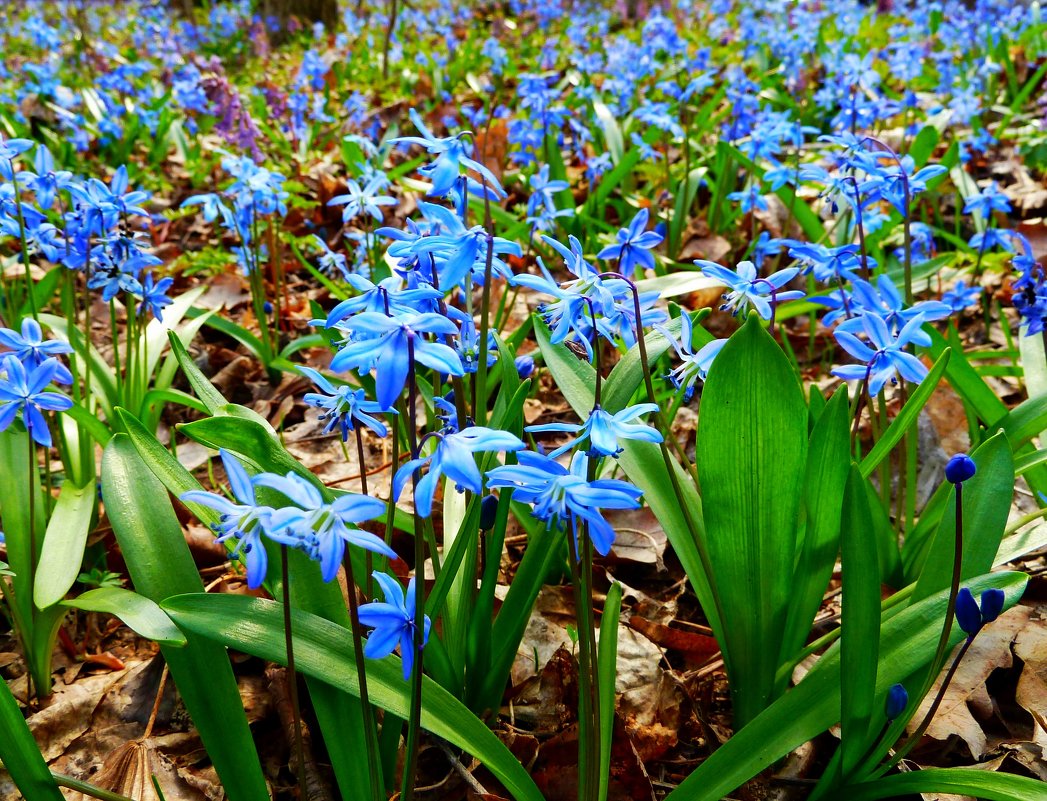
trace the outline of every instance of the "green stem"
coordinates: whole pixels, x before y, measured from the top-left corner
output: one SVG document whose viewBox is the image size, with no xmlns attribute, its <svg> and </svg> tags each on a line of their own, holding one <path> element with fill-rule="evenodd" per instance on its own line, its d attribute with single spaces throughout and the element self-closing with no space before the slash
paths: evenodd
<svg viewBox="0 0 1047 801">
<path fill-rule="evenodd" d="M 288 546 L 280 544 L 282 583 L 283 617 L 287 666 L 286 671 L 287 687 L 292 708 L 295 748 L 297 755 L 296 775 L 300 792 L 305 792 L 305 754 L 302 733 L 301 714 L 298 693 L 293 645 L 288 554 Z"/>
</svg>

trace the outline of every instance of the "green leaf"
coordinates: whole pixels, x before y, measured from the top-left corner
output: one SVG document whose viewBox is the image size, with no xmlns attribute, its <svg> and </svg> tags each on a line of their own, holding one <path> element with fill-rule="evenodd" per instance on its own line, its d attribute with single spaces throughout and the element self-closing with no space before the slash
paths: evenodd
<svg viewBox="0 0 1047 801">
<path fill-rule="evenodd" d="M 1045 794 L 1044 783 L 1040 780 L 974 768 L 931 768 L 885 776 L 876 781 L 843 787 L 832 797 L 847 801 L 874 801 L 878 799 L 925 794 L 946 794 L 958 796 L 969 796 L 990 801 L 1043 801 Z"/>
<path fill-rule="evenodd" d="M 350 797 L 370 797 L 370 779 L 367 771 L 354 770 L 351 754 L 360 752 L 364 747 L 362 716 L 358 700 L 310 677 L 307 684 L 340 788 Z M 320 579 L 318 567 L 302 553 L 292 551 L 290 558 L 292 600 L 296 606 L 347 626 L 349 621 L 342 595 L 336 584 L 327 584 Z M 255 463 L 260 471 L 287 472 L 289 464 L 296 472 L 306 470 L 281 449 L 262 424 L 247 418 L 223 417 L 220 431 L 231 430 L 244 436 L 232 439 L 227 447 L 246 461 Z M 187 470 L 131 415 L 119 408 L 118 413 L 135 448 L 153 473 L 174 494 L 180 496 L 188 490 L 203 489 Z M 197 504 L 186 504 L 205 523 L 217 522 L 217 514 L 212 510 Z M 329 500 L 333 495 L 310 471 L 304 472 Z M 274 596 L 279 596 L 282 584 L 271 579 L 266 586 Z M 220 412 L 233 407 L 219 407 Z"/>
<path fill-rule="evenodd" d="M 825 731 L 838 720 L 840 712 L 840 654 L 838 646 L 833 646 L 803 680 L 720 747 L 666 797 L 666 801 L 718 801 L 785 755 Z M 948 598 L 947 589 L 905 609 L 882 624 L 881 649 L 874 696 L 883 698 L 890 686 L 903 680 L 926 665 L 933 656 Z M 986 589 L 999 588 L 1005 591 L 1005 607 L 1010 609 L 1020 598 L 1029 578 L 1024 573 L 1004 572 L 980 576 L 966 584 L 976 596 Z M 964 635 L 955 627 L 949 642 L 956 645 Z"/>
<path fill-rule="evenodd" d="M 115 587 L 104 587 L 87 591 L 75 598 L 63 602 L 63 606 L 94 612 L 106 613 L 117 617 L 137 634 L 160 644 L 181 647 L 187 644 L 187 639 L 155 602 L 133 591 Z"/>
<path fill-rule="evenodd" d="M 775 681 L 792 592 L 791 570 L 796 558 L 796 531 L 807 453 L 807 410 L 802 391 L 789 360 L 753 314 L 745 323 L 730 339 L 711 368 L 703 390 L 697 436 L 696 461 L 701 488 L 708 552 L 723 616 L 723 650 L 727 652 L 736 729 L 743 727 L 775 698 Z"/>
<path fill-rule="evenodd" d="M 38 571 L 33 592 L 34 602 L 38 609 L 43 609 L 61 601 L 72 586 L 80 570 L 96 502 L 96 488 L 94 483 L 81 489 L 69 482 L 63 485 L 47 526 L 39 561 L 46 569 Z"/>
<path fill-rule="evenodd" d="M 842 602 L 840 647 L 841 715 L 841 767 L 843 776 L 849 776 L 861 762 L 876 734 L 871 725 L 877 698 L 875 694 L 880 634 L 881 612 L 880 590 L 881 580 L 875 539 L 868 535 L 868 523 L 871 514 L 865 480 L 852 464 L 844 494 L 841 528 Z"/>
<path fill-rule="evenodd" d="M 165 488 L 152 474 L 126 436 L 120 433 L 111 440 L 102 457 L 102 490 L 106 511 L 137 592 L 156 603 L 176 594 L 202 592 L 203 586 Z M 172 677 L 231 801 L 256 801 L 267 797 L 267 787 L 225 648 L 198 636 L 187 636 L 184 649 L 160 645 Z"/>
<path fill-rule="evenodd" d="M 849 412 L 846 388 L 841 388 L 835 393 L 818 418 L 811 433 L 805 473 L 804 500 L 806 515 L 806 529 L 793 577 L 793 600 L 789 607 L 786 630 L 783 636 L 781 658 L 783 662 L 790 661 L 806 640 L 816 614 L 821 604 L 838 555 L 842 504 L 850 460 Z M 820 394 L 812 387 L 812 407 Z M 789 680 L 786 673 L 779 682 Z"/>
<path fill-rule="evenodd" d="M 49 770 L 20 709 L 6 682 L 0 678 L 0 731 L 4 732 L 0 740 L 0 760 L 24 798 L 43 801 L 63 801 L 63 796 Z"/>
<path fill-rule="evenodd" d="M 169 332 L 169 340 L 173 354 L 197 397 L 212 415 L 220 408 L 228 404 L 228 402 L 202 373 L 190 357 L 185 347 L 174 332 Z"/>
<path fill-rule="evenodd" d="M 861 462 L 861 470 L 863 477 L 868 478 L 876 468 L 915 423 L 920 412 L 935 390 L 950 361 L 951 349 L 945 348 L 941 353 L 925 379 L 920 384 L 873 447 Z"/>
<path fill-rule="evenodd" d="M 209 595 L 197 593 L 169 599 L 162 606 L 181 628 L 210 638 L 224 646 L 283 665 L 285 657 L 282 607 L 274 601 L 231 595 Z M 482 762 L 513 795 L 522 801 L 543 801 L 541 794 L 520 762 L 492 732 L 457 700 L 429 678 L 424 676 L 421 725 L 428 731 L 467 751 Z M 346 628 L 305 612 L 292 610 L 296 669 L 354 696 L 359 692 L 350 634 Z M 368 690 L 371 703 L 404 718 L 410 713 L 409 684 L 403 681 L 400 659 L 392 656 L 368 662 Z"/>
<path fill-rule="evenodd" d="M 599 628 L 598 657 L 598 678 L 600 711 L 599 752 L 600 763 L 598 797 L 599 801 L 607 801 L 609 787 L 611 754 L 615 712 L 615 695 L 617 668 L 618 627 L 622 597 L 622 585 L 617 582 L 612 582 L 605 601 L 603 614 Z"/>
</svg>

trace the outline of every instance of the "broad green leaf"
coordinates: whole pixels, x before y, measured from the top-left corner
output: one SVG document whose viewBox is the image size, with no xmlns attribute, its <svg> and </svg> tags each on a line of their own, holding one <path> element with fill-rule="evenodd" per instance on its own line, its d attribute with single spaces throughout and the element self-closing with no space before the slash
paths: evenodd
<svg viewBox="0 0 1047 801">
<path fill-rule="evenodd" d="M 155 602 L 144 596 L 129 590 L 113 587 L 103 587 L 87 591 L 75 598 L 63 602 L 63 606 L 94 612 L 106 613 L 117 617 L 132 630 L 139 635 L 163 645 L 180 647 L 187 644 L 187 639 Z"/>
<path fill-rule="evenodd" d="M 152 474 L 126 436 L 120 433 L 111 440 L 102 458 L 103 498 L 110 522 L 137 592 L 155 602 L 183 593 L 202 592 L 203 586 L 165 488 Z M 267 797 L 267 788 L 226 649 L 198 635 L 189 635 L 183 648 L 160 645 L 172 677 L 231 801 L 256 801 Z"/>
<path fill-rule="evenodd" d="M 873 711 L 877 700 L 875 693 L 880 634 L 881 612 L 880 592 L 881 580 L 875 540 L 867 533 L 870 510 L 866 483 L 856 466 L 852 465 L 844 493 L 841 529 L 842 602 L 840 647 L 841 715 L 841 747 L 842 776 L 848 776 L 859 765 L 877 732 L 872 730 Z"/>
<path fill-rule="evenodd" d="M 96 501 L 96 488 L 94 484 L 79 489 L 71 483 L 64 483 L 48 523 L 40 556 L 40 565 L 46 568 L 38 571 L 34 588 L 34 602 L 38 609 L 43 609 L 61 601 L 72 586 L 80 570 Z"/>
<path fill-rule="evenodd" d="M 840 388 L 825 406 L 811 432 L 805 473 L 804 498 L 806 525 L 802 544 L 793 577 L 793 598 L 788 610 L 788 616 L 782 647 L 781 662 L 789 661 L 803 645 L 822 601 L 838 555 L 842 504 L 850 460 L 849 412 L 846 388 Z M 812 388 L 812 401 L 821 395 Z"/>
<path fill-rule="evenodd" d="M 873 801 L 886 798 L 915 796 L 921 794 L 947 794 L 953 796 L 973 797 L 987 801 L 1044 801 L 1047 791 L 1041 780 L 976 768 L 931 768 L 890 775 L 871 782 L 843 787 L 832 797 L 844 801 Z"/>
<path fill-rule="evenodd" d="M 774 699 L 777 668 L 792 594 L 791 566 L 795 565 L 797 520 L 802 496 L 807 450 L 807 410 L 802 391 L 789 360 L 753 314 L 731 338 L 711 368 L 703 390 L 697 435 L 696 460 L 701 489 L 708 553 L 723 616 L 723 648 L 730 653 L 729 666 L 736 729 L 742 728 Z"/>
<path fill-rule="evenodd" d="M 666 801 L 717 801 L 802 744 L 816 737 L 837 722 L 840 712 L 840 653 L 838 644 L 831 647 L 801 682 L 779 699 L 719 748 L 666 797 Z M 890 686 L 901 681 L 926 665 L 933 656 L 948 598 L 948 591 L 942 591 L 903 610 L 882 624 L 880 657 L 874 696 L 883 699 Z M 966 584 L 976 596 L 986 589 L 999 588 L 1005 591 L 1005 608 L 1010 608 L 1020 599 L 1029 578 L 1023 573 L 1003 572 L 980 576 Z M 955 627 L 949 642 L 954 645 L 965 635 Z"/>
<path fill-rule="evenodd" d="M 0 739 L 0 760 L 24 799 L 45 801 L 63 801 L 63 796 L 53 778 L 19 707 L 6 682 L 0 678 L 0 731 L 4 732 Z"/>
<path fill-rule="evenodd" d="M 283 665 L 285 657 L 282 607 L 274 601 L 231 595 L 209 595 L 197 593 L 168 599 L 162 607 L 181 628 L 209 638 L 222 645 Z M 424 676 L 421 726 L 437 736 L 465 750 L 481 761 L 519 801 L 543 801 L 542 795 L 520 762 L 478 718 L 436 683 Z M 346 628 L 311 614 L 293 609 L 292 618 L 297 669 L 346 693 L 359 694 L 350 633 Z M 404 681 L 399 658 L 392 656 L 368 662 L 368 692 L 372 703 L 403 718 L 408 717 L 410 684 Z"/>
</svg>

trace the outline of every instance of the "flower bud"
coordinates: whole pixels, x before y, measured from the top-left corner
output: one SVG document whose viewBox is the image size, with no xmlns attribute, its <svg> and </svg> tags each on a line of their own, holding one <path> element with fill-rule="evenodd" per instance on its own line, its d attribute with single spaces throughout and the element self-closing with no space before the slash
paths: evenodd
<svg viewBox="0 0 1047 801">
<path fill-rule="evenodd" d="M 482 499 L 481 503 L 479 527 L 481 531 L 489 531 L 494 527 L 496 520 L 496 516 L 498 504 L 498 499 L 495 495 L 488 494 Z"/>
<path fill-rule="evenodd" d="M 949 482 L 955 485 L 961 484 L 974 476 L 976 472 L 976 466 L 972 459 L 965 454 L 957 454 L 952 457 L 947 464 L 945 470 L 946 477 Z"/>
<path fill-rule="evenodd" d="M 534 359 L 529 355 L 524 354 L 516 357 L 515 362 L 515 366 L 521 379 L 527 379 L 533 374 L 535 367 Z"/>
<path fill-rule="evenodd" d="M 960 628 L 970 637 L 974 637 L 980 629 L 982 624 L 982 618 L 977 602 L 968 588 L 960 588 L 956 601 L 955 615 Z"/>
<path fill-rule="evenodd" d="M 983 592 L 981 596 L 981 621 L 983 625 L 991 622 L 997 619 L 1003 609 L 1005 598 L 1004 592 L 999 589 L 988 589 Z"/>
<path fill-rule="evenodd" d="M 885 710 L 888 721 L 893 721 L 903 713 L 908 704 L 908 694 L 905 688 L 902 684 L 895 684 L 888 689 Z"/>
</svg>

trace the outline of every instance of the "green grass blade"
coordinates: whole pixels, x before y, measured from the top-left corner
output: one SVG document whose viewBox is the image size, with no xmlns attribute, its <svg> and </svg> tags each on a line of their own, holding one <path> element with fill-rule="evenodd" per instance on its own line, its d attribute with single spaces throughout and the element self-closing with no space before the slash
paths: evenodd
<svg viewBox="0 0 1047 801">
<path fill-rule="evenodd" d="M 850 450 L 848 397 L 845 388 L 836 392 L 820 414 L 811 434 L 805 473 L 804 498 L 806 513 L 806 529 L 793 577 L 793 600 L 789 607 L 786 629 L 783 636 L 781 657 L 783 662 L 790 660 L 805 642 L 828 585 L 838 555 L 843 494 L 847 481 Z M 812 396 L 812 406 L 816 403 L 813 398 L 822 396 L 815 392 Z"/>
</svg>

